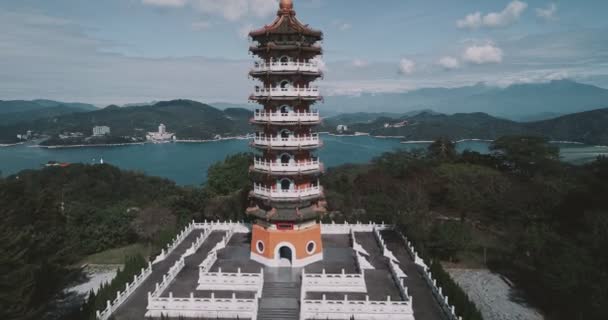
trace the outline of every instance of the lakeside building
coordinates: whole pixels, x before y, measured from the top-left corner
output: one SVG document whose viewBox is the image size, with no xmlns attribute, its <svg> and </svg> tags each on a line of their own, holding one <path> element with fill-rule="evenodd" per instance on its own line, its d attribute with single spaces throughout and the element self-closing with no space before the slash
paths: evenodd
<svg viewBox="0 0 608 320">
<path fill-rule="evenodd" d="M 147 140 L 156 143 L 163 143 L 170 142 L 176 140 L 176 137 L 174 133 L 167 132 L 166 130 L 166 126 L 165 125 L 161 123 L 158 128 L 158 132 L 148 132 L 147 137 L 146 135 Z"/>
<path fill-rule="evenodd" d="M 109 126 L 96 126 L 92 128 L 93 134 L 93 136 L 100 136 L 109 135 L 111 131 Z"/>
<path fill-rule="evenodd" d="M 249 50 L 261 60 L 255 64 L 249 75 L 262 83 L 249 98 L 261 105 L 251 120 L 257 131 L 250 144 L 256 154 L 250 170 L 253 185 L 246 213 L 253 218 L 253 223 L 229 222 L 192 222 L 168 244 L 154 260 L 128 283 L 97 315 L 99 320 L 166 319 L 190 318 L 195 319 L 306 320 L 321 319 L 347 320 L 351 319 L 372 320 L 458 320 L 452 307 L 410 242 L 391 225 L 370 223 L 321 224 L 319 219 L 327 213 L 323 189 L 318 180 L 324 168 L 314 152 L 323 145 L 314 129 L 321 121 L 318 112 L 311 110 L 312 105 L 322 100 L 319 90 L 311 84 L 323 74 L 314 59 L 323 53 L 320 44 L 324 34 L 297 21 L 292 0 L 280 0 L 276 20 L 271 24 L 250 33 L 252 44 Z M 163 125 L 158 134 L 167 134 Z"/>
<path fill-rule="evenodd" d="M 342 133 L 348 131 L 348 126 L 346 125 L 338 125 L 336 128 L 336 130 L 338 133 Z"/>
</svg>

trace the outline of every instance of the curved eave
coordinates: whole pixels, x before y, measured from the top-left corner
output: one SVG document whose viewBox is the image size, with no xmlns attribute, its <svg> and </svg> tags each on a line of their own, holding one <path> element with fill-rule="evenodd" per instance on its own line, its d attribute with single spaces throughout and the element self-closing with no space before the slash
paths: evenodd
<svg viewBox="0 0 608 320">
<path fill-rule="evenodd" d="M 249 36 L 254 39 L 258 37 L 273 35 L 286 35 L 299 34 L 318 38 L 320 41 L 323 37 L 323 33 L 319 30 L 312 29 L 307 25 L 303 24 L 296 18 L 296 14 L 294 10 L 279 10 L 277 13 L 277 18 L 270 24 L 258 29 L 254 30 L 249 33 Z M 286 30 L 279 30 L 283 24 L 287 24 Z"/>
<path fill-rule="evenodd" d="M 255 54 L 263 53 L 273 51 L 293 51 L 295 50 L 308 52 L 313 53 L 320 55 L 323 51 L 321 47 L 317 46 L 309 46 L 287 45 L 269 45 L 265 46 L 250 46 L 249 50 Z"/>
<path fill-rule="evenodd" d="M 313 77 L 318 78 L 323 76 L 323 72 L 321 71 L 317 72 L 299 71 L 250 71 L 249 75 L 253 77 L 276 76 L 287 76 L 296 75 Z"/>
<path fill-rule="evenodd" d="M 302 171 L 274 171 L 268 170 L 256 169 L 252 167 L 251 169 L 250 167 L 251 172 L 259 174 L 275 176 L 302 176 L 321 175 L 323 172 L 323 168 L 321 167 L 318 169 Z"/>
<path fill-rule="evenodd" d="M 286 126 L 292 126 L 296 125 L 307 126 L 313 126 L 318 125 L 322 123 L 322 120 L 314 121 L 267 121 L 255 120 L 251 119 L 249 123 L 256 125 L 265 125 Z"/>
<path fill-rule="evenodd" d="M 260 150 L 273 150 L 288 151 L 307 150 L 311 150 L 318 149 L 323 147 L 323 143 L 321 142 L 320 141 L 317 145 L 301 146 L 297 146 L 293 147 L 289 146 L 272 146 L 255 144 L 255 142 L 251 142 L 249 147 L 253 147 Z"/>
<path fill-rule="evenodd" d="M 258 194 L 257 194 L 253 191 L 250 192 L 250 197 L 262 200 L 279 203 L 295 203 L 299 202 L 306 201 L 318 200 L 324 198 L 324 196 L 323 192 L 320 192 L 319 194 L 307 196 L 289 198 L 285 197 L 278 198 L 276 197 L 266 196 Z"/>
<path fill-rule="evenodd" d="M 270 100 L 281 101 L 299 100 L 308 101 L 320 101 L 324 98 L 320 96 L 316 97 L 293 96 L 269 96 L 265 95 L 263 96 L 259 96 L 251 95 L 249 99 L 253 101 L 272 101 Z"/>
<path fill-rule="evenodd" d="M 256 210 L 248 213 L 248 214 L 255 217 L 265 221 L 274 222 L 294 221 L 297 222 L 306 221 L 316 219 L 320 216 L 326 213 L 322 211 L 317 212 L 315 211 L 308 212 L 298 215 L 294 213 L 288 214 L 277 214 L 273 215 L 271 212 L 260 209 Z"/>
</svg>

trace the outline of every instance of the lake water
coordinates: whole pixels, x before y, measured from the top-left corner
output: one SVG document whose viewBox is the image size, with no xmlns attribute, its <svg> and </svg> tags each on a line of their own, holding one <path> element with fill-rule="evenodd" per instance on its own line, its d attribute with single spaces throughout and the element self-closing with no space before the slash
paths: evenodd
<svg viewBox="0 0 608 320">
<path fill-rule="evenodd" d="M 24 169 L 40 168 L 42 164 L 52 160 L 62 162 L 98 163 L 101 157 L 107 163 L 112 164 L 124 169 L 141 171 L 149 175 L 166 177 L 181 185 L 200 185 L 206 181 L 206 172 L 210 165 L 222 160 L 231 154 L 250 151 L 247 140 L 225 140 L 201 143 L 145 144 L 114 147 L 93 147 L 48 149 L 21 145 L 17 146 L 0 148 L 0 170 L 4 176 L 16 173 Z M 400 143 L 400 139 L 386 139 L 363 136 L 352 137 L 323 135 L 325 146 L 318 151 L 318 155 L 328 168 L 347 163 L 365 163 L 385 152 L 396 150 L 409 150 L 428 147 L 428 143 Z M 561 144 L 563 160 L 579 163 L 592 160 L 602 153 L 608 155 L 608 147 L 594 147 L 581 145 Z M 458 151 L 468 149 L 484 153 L 488 152 L 488 142 L 478 141 L 464 141 L 457 144 Z"/>
</svg>

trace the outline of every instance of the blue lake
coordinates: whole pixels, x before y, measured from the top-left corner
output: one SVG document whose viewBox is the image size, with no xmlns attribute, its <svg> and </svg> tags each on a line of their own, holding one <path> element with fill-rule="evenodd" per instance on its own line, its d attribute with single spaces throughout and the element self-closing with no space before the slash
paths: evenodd
<svg viewBox="0 0 608 320">
<path fill-rule="evenodd" d="M 137 170 L 150 175 L 166 177 L 182 185 L 200 185 L 206 181 L 206 172 L 210 165 L 222 160 L 231 154 L 250 151 L 247 140 L 224 140 L 219 141 L 200 143 L 149 144 L 114 147 L 95 147 L 48 149 L 21 145 L 17 146 L 0 148 L 0 170 L 4 176 L 26 169 L 39 168 L 48 161 L 94 163 L 98 163 L 101 157 L 106 162 L 124 169 Z M 385 152 L 396 150 L 409 150 L 428 147 L 428 143 L 400 143 L 400 139 L 384 139 L 367 136 L 352 137 L 323 135 L 324 147 L 318 151 L 318 155 L 328 168 L 347 163 L 365 163 Z M 569 144 L 560 146 L 564 160 L 574 162 L 582 162 L 591 160 L 602 154 L 608 154 L 608 148 Z M 458 151 L 468 149 L 484 153 L 488 152 L 488 142 L 478 141 L 464 141 L 457 144 Z"/>
</svg>

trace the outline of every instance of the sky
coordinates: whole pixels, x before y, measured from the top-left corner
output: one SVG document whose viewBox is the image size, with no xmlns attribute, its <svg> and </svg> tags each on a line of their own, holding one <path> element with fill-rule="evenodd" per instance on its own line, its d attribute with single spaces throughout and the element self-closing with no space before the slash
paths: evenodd
<svg viewBox="0 0 608 320">
<path fill-rule="evenodd" d="M 192 99 L 208 103 L 217 102 L 244 103 L 256 82 L 246 76 L 255 59 L 248 52 L 247 31 L 271 23 L 278 9 L 277 0 L 0 0 L 0 100 L 45 98 L 54 100 L 88 102 L 100 106 L 182 98 Z M 608 88 L 608 1 L 601 0 L 309 0 L 294 0 L 297 17 L 303 22 L 324 32 L 324 54 L 321 59 L 326 75 L 319 83 L 324 95 L 354 95 L 365 93 L 398 92 L 428 87 L 458 87 L 483 82 L 490 85 L 507 86 L 514 83 L 541 82 L 566 78 Z"/>
</svg>

